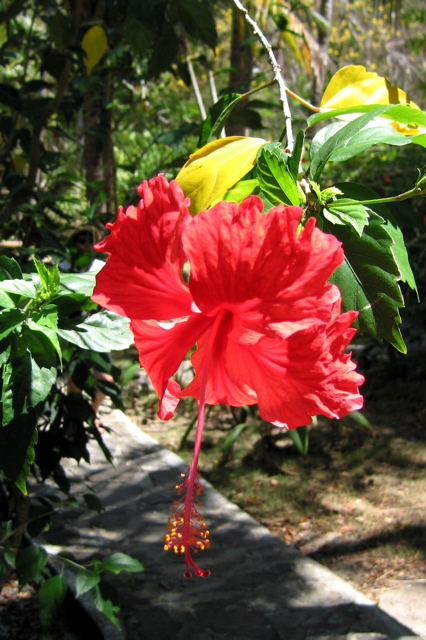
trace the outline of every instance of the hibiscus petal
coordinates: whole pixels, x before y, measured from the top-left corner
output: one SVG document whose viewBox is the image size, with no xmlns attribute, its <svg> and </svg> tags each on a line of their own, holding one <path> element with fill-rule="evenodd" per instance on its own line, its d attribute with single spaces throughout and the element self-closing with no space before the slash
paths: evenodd
<svg viewBox="0 0 426 640">
<path fill-rule="evenodd" d="M 192 299 L 187 286 L 182 279 L 182 268 L 186 258 L 183 250 L 181 237 L 184 226 L 191 218 L 187 208 L 189 203 L 176 181 L 169 182 L 161 175 L 143 183 L 138 190 L 142 198 L 137 208 L 131 206 L 125 211 L 120 208 L 116 222 L 107 224 L 111 232 L 104 240 L 96 245 L 96 249 L 110 254 L 106 264 L 98 274 L 93 300 L 102 306 L 130 318 L 137 319 L 154 319 L 161 320 L 189 316 Z"/>
<path fill-rule="evenodd" d="M 328 321 L 330 317 L 330 296 L 335 299 L 336 293 L 327 282 L 331 274 L 342 262 L 344 257 L 340 242 L 333 236 L 326 234 L 315 228 L 315 221 L 312 217 L 300 232 L 299 226 L 303 210 L 299 207 L 287 207 L 281 205 L 272 209 L 266 214 L 262 214 L 262 201 L 256 196 L 250 196 L 239 206 L 235 203 L 220 203 L 208 211 L 201 213 L 188 224 L 183 233 L 183 243 L 191 268 L 189 287 L 197 305 L 204 313 L 213 313 L 216 308 L 227 308 L 234 311 L 238 306 L 251 300 L 253 309 L 257 308 L 270 322 L 294 321 L 313 316 Z"/>
<path fill-rule="evenodd" d="M 337 317 L 337 309 L 334 320 L 328 324 L 313 320 L 311 326 L 288 335 L 285 339 L 265 336 L 254 346 L 230 342 L 226 357 L 226 366 L 229 376 L 234 380 L 243 381 L 254 390 L 258 398 L 260 416 L 278 426 L 285 426 L 290 429 L 309 424 L 312 416 L 320 414 L 333 418 L 341 417 L 353 410 L 361 408 L 363 403 L 362 397 L 358 392 L 358 387 L 363 381 L 363 377 L 354 371 L 355 365 L 343 351 L 355 331 L 349 327 L 356 315 L 353 311 Z"/>
<path fill-rule="evenodd" d="M 199 399 L 204 374 L 206 375 L 205 384 L 205 400 L 207 404 L 227 404 L 233 406 L 251 405 L 257 403 L 257 398 L 254 392 L 241 384 L 239 380 L 235 381 L 230 378 L 226 365 L 225 354 L 228 348 L 229 336 L 238 332 L 236 322 L 231 313 L 227 312 L 223 316 L 212 344 L 211 345 L 209 331 L 199 338 L 197 351 L 190 357 L 196 374 L 194 379 L 181 393 L 182 397 L 190 396 Z M 206 362 L 208 358 L 208 366 L 206 371 Z"/>
<path fill-rule="evenodd" d="M 176 381 L 171 379 L 178 369 L 188 352 L 195 344 L 201 335 L 207 331 L 212 322 L 211 318 L 194 313 L 188 320 L 171 324 L 169 328 L 160 325 L 155 321 L 132 320 L 130 325 L 135 337 L 135 344 L 139 352 L 140 365 L 145 369 L 159 397 L 160 404 L 158 416 L 162 419 L 168 419 L 172 417 L 181 396 L 180 386 Z"/>
</svg>

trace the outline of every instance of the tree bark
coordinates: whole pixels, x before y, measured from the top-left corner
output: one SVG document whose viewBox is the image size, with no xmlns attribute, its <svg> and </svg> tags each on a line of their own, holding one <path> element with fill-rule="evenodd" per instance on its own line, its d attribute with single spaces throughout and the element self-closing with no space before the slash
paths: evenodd
<svg viewBox="0 0 426 640">
<path fill-rule="evenodd" d="M 249 90 L 252 78 L 253 66 L 253 53 L 251 44 L 245 41 L 252 35 L 246 22 L 241 14 L 236 7 L 234 7 L 232 17 L 232 26 L 231 47 L 230 60 L 231 68 L 229 82 L 229 88 L 231 92 L 243 93 Z M 233 122 L 231 117 L 226 127 L 227 135 L 245 135 L 245 127 L 243 123 L 238 122 L 238 114 L 239 116 L 247 104 L 240 102 L 236 107 L 233 114 L 236 121 Z"/>
</svg>

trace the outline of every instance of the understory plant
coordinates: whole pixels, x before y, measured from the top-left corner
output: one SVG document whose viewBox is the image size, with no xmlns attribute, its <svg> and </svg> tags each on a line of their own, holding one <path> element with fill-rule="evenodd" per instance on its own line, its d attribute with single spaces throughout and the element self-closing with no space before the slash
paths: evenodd
<svg viewBox="0 0 426 640">
<path fill-rule="evenodd" d="M 329 180 L 329 175 L 346 174 L 345 163 L 368 156 L 377 145 L 423 149 L 426 145 L 426 114 L 408 96 L 381 76 L 358 65 L 341 68 L 331 80 L 317 106 L 309 104 L 287 87 L 271 45 L 239 1 L 233 1 L 263 46 L 272 71 L 272 79 L 247 93 L 225 93 L 212 107 L 201 125 L 198 147 L 172 181 L 161 174 L 141 183 L 137 205 L 120 209 L 116 221 L 107 225 L 111 233 L 96 246 L 110 257 L 95 281 L 95 274 L 68 274 L 37 259 L 31 272 L 24 274 L 14 257 L 0 257 L 0 349 L 1 391 L 0 470 L 3 478 L 2 539 L 2 570 L 5 576 L 14 565 L 19 574 L 24 552 L 35 569 L 22 575 L 42 576 L 45 567 L 43 551 L 19 551 L 25 530 L 35 536 L 54 506 L 33 502 L 32 516 L 26 494 L 30 471 L 37 481 L 52 478 L 66 495 L 70 489 L 60 463 L 63 457 L 88 460 L 87 443 L 94 438 L 110 458 L 90 404 L 99 387 L 119 405 L 118 386 L 94 379 L 93 370 L 118 378 L 104 351 L 126 348 L 134 339 L 141 363 L 160 398 L 159 418 L 171 419 L 181 398 L 190 396 L 198 403 L 198 421 L 193 460 L 177 484 L 178 496 L 165 539 L 165 549 L 185 556 L 185 576 L 210 574 L 196 563 L 192 554 L 209 547 L 210 535 L 200 511 L 201 482 L 198 467 L 207 405 L 223 403 L 236 407 L 257 407 L 262 419 L 280 429 L 299 429 L 300 450 L 307 450 L 306 428 L 318 415 L 338 419 L 362 408 L 362 378 L 348 349 L 356 333 L 387 341 L 402 354 L 407 351 L 400 329 L 401 283 L 417 293 L 396 205 L 426 194 L 426 178 L 421 167 L 411 188 L 397 194 L 388 184 L 386 196 L 353 180 Z M 36 187 L 36 156 L 44 158 L 41 133 L 64 94 L 71 76 L 72 57 L 66 57 L 56 95 L 32 131 L 30 184 L 12 168 L 8 184 L 14 203 L 24 201 L 28 229 L 46 234 L 45 220 L 34 216 L 33 207 L 45 204 Z M 273 139 L 225 135 L 229 116 L 252 95 L 277 86 L 283 122 Z M 108 50 L 106 32 L 97 24 L 87 31 L 84 82 L 73 83 L 73 91 L 90 85 L 90 75 Z M 182 388 L 175 378 L 178 367 L 189 354 L 196 376 Z M 313 113 L 296 131 L 288 96 Z M 34 112 L 11 91 L 5 93 L 10 106 L 29 115 Z M 203 12 L 195 20 L 185 13 L 189 36 L 207 23 Z M 95 589 L 99 575 L 96 567 L 79 571 Z M 76 19 L 70 43 L 58 42 L 60 49 L 75 48 L 79 26 Z M 163 39 L 154 48 L 147 70 L 159 62 Z M 86 216 L 90 220 L 99 204 L 91 192 Z M 30 149 L 28 133 L 20 132 L 23 151 Z M 87 505 L 100 509 L 95 495 L 86 494 Z M 57 17 L 64 28 L 51 30 L 67 35 L 69 22 Z M 139 46 L 141 31 L 125 28 Z M 92 90 L 77 95 L 90 107 Z M 97 88 L 110 87 L 100 74 Z M 112 102 L 102 115 L 108 125 Z M 175 3 L 175 11 L 183 13 L 185 3 Z M 3 123 L 3 132 L 14 123 L 10 118 Z M 215 32 L 206 44 L 217 46 Z M 150 72 L 156 78 L 162 66 Z M 100 187 L 95 179 L 89 191 Z M 244 432 L 243 421 L 235 437 Z"/>
<path fill-rule="evenodd" d="M 105 594 L 100 577 L 101 571 L 140 571 L 143 567 L 138 561 L 118 552 L 106 560 L 94 560 L 91 568 L 82 566 L 68 553 L 51 555 L 33 540 L 48 527 L 53 514 L 64 504 L 77 505 L 61 462 L 65 458 L 90 461 L 88 445 L 91 440 L 97 441 L 108 461 L 112 460 L 92 404 L 99 392 L 109 396 L 116 406 L 121 407 L 120 391 L 117 382 L 120 372 L 110 361 L 107 350 L 125 348 L 133 341 L 125 320 L 115 314 L 98 310 L 90 298 L 94 283 L 94 273 L 61 273 L 57 265 L 47 265 L 35 258 L 33 272 L 24 274 L 15 258 L 0 256 L 0 369 L 1 373 L 0 484 L 0 585 L 16 572 L 20 587 L 35 582 L 40 585 L 38 592 L 42 625 L 48 627 L 66 594 L 67 584 L 63 574 L 64 567 L 75 572 L 77 596 L 91 590 L 95 605 L 118 626 L 117 607 Z M 30 500 L 29 479 L 33 488 L 48 479 L 53 480 L 65 498 L 60 498 L 57 492 L 47 496 L 33 495 Z M 85 507 L 101 511 L 102 507 L 96 494 L 88 491 L 83 497 Z M 61 567 L 52 574 L 51 563 L 53 557 Z M 100 374 L 108 375 L 102 381 Z"/>
<path fill-rule="evenodd" d="M 417 291 L 403 235 L 391 204 L 426 194 L 426 178 L 421 170 L 410 191 L 382 198 L 376 191 L 351 181 L 329 184 L 324 176 L 330 163 L 342 163 L 380 144 L 426 147 L 426 114 L 387 80 L 360 66 L 343 67 L 331 80 L 318 107 L 308 104 L 288 90 L 270 44 L 238 0 L 234 2 L 266 49 L 283 108 L 284 130 L 275 140 L 223 136 L 229 114 L 247 95 L 226 94 L 212 107 L 202 126 L 198 147 L 172 182 L 160 174 L 138 186 L 139 204 L 119 210 L 116 222 L 106 224 L 111 233 L 95 247 L 110 256 L 98 275 L 93 300 L 105 308 L 129 318 L 140 360 L 160 398 L 158 417 L 169 420 L 182 397 L 194 397 L 199 407 L 193 460 L 177 485 L 178 499 L 169 520 L 164 549 L 185 555 L 185 577 L 210 575 L 196 564 L 193 554 L 210 547 L 209 532 L 200 511 L 201 484 L 198 467 L 207 404 L 225 403 L 234 407 L 257 405 L 261 418 L 281 429 L 305 428 L 318 415 L 338 419 L 362 408 L 363 399 L 359 389 L 363 381 L 347 348 L 357 332 L 385 340 L 403 354 L 407 349 L 400 331 L 401 282 Z M 288 93 L 314 112 L 302 129 L 294 132 Z M 182 389 L 173 376 L 189 353 L 196 376 Z"/>
</svg>

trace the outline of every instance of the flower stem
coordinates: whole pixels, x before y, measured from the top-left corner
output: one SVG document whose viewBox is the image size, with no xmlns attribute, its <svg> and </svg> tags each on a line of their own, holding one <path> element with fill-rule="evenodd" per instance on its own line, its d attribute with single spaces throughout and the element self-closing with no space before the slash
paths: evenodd
<svg viewBox="0 0 426 640">
<path fill-rule="evenodd" d="M 422 189 L 418 187 L 414 187 L 414 188 L 408 191 L 398 195 L 390 197 L 359 201 L 357 199 L 356 201 L 352 200 L 348 202 L 341 202 L 340 200 L 336 200 L 332 202 L 327 203 L 327 208 L 331 208 L 336 207 L 336 208 L 349 207 L 354 205 L 354 203 L 362 205 L 378 204 L 382 204 L 402 201 L 416 196 L 422 196 L 426 195 L 426 189 Z"/>
</svg>

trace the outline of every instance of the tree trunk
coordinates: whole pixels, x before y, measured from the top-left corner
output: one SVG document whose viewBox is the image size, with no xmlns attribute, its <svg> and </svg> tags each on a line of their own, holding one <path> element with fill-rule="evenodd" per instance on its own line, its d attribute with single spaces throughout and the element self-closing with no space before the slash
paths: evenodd
<svg viewBox="0 0 426 640">
<path fill-rule="evenodd" d="M 231 67 L 229 82 L 229 88 L 231 92 L 243 93 L 249 90 L 252 78 L 253 62 L 253 55 L 251 43 L 247 43 L 247 39 L 252 35 L 246 22 L 242 14 L 234 7 L 232 18 L 232 29 L 230 61 Z M 238 117 L 246 106 L 244 102 L 240 102 L 234 110 L 233 115 L 226 126 L 227 135 L 245 135 L 246 131 L 244 124 L 238 121 Z"/>
<path fill-rule="evenodd" d="M 111 110 L 105 107 L 110 99 L 108 82 L 102 82 L 100 77 L 98 81 L 94 82 L 93 88 L 84 95 L 82 114 L 84 133 L 84 142 L 83 161 L 85 176 L 87 183 L 86 191 L 88 200 L 92 205 L 99 201 L 99 213 L 115 213 L 117 209 L 116 180 L 114 152 L 113 148 L 112 133 Z M 100 196 L 103 191 L 105 197 Z"/>
</svg>

